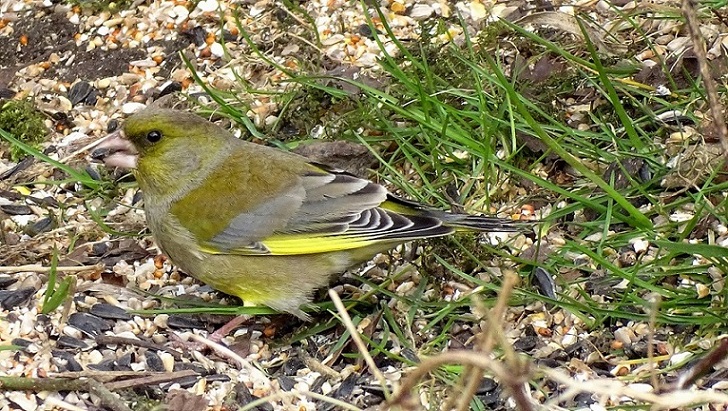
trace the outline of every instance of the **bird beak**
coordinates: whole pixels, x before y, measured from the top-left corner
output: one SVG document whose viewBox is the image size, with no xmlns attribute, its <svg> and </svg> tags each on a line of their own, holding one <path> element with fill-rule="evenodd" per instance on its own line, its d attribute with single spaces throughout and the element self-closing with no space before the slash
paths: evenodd
<svg viewBox="0 0 728 411">
<path fill-rule="evenodd" d="M 91 154 L 91 159 L 99 161 L 103 161 L 106 166 L 111 167 L 118 167 L 128 169 L 132 169 L 137 167 L 138 153 L 134 146 L 124 135 L 122 130 L 118 130 L 103 138 L 98 146 Z"/>
</svg>

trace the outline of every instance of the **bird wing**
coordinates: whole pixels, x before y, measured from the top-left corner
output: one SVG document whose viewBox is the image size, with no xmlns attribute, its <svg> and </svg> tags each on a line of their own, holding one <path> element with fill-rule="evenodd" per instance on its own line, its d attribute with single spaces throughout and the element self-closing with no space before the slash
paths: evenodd
<svg viewBox="0 0 728 411">
<path fill-rule="evenodd" d="M 386 208 L 395 200 L 382 186 L 341 171 L 328 169 L 322 166 L 312 164 L 310 169 L 300 176 L 299 183 L 282 195 L 234 218 L 224 230 L 207 242 L 206 249 L 211 252 L 256 255 L 295 255 L 321 253 L 348 250 L 383 242 L 401 242 L 416 238 L 436 236 L 451 233 L 453 229 L 443 226 L 440 219 L 423 213 L 406 215 Z M 278 220 L 288 214 L 287 221 L 266 233 L 267 225 L 275 216 Z M 261 236 L 252 242 L 253 233 Z"/>
</svg>

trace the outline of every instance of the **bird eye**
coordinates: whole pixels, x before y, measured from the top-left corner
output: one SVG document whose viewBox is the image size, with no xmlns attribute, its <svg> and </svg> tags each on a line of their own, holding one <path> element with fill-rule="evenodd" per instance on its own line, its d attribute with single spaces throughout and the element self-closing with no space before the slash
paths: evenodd
<svg viewBox="0 0 728 411">
<path fill-rule="evenodd" d="M 162 133 L 158 131 L 154 130 L 148 133 L 146 137 L 149 142 L 154 143 L 160 141 L 162 137 Z"/>
</svg>

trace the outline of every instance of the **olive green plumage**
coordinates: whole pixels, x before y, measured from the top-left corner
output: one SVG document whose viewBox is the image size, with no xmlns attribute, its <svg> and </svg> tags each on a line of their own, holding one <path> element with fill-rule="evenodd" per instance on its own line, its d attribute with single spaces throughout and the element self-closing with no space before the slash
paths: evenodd
<svg viewBox="0 0 728 411">
<path fill-rule="evenodd" d="M 144 207 L 148 223 L 160 249 L 182 270 L 217 289 L 240 298 L 248 305 L 265 305 L 306 318 L 300 306 L 310 301 L 313 290 L 326 286 L 332 276 L 400 243 L 416 239 L 443 236 L 460 229 L 483 231 L 514 231 L 514 225 L 510 220 L 450 213 L 434 210 L 394 197 L 378 184 L 310 162 L 306 158 L 277 149 L 239 140 L 223 129 L 193 114 L 169 109 L 149 108 L 128 118 L 122 129 L 99 146 L 98 154 L 108 165 L 135 168 L 134 173 L 144 194 Z"/>
</svg>

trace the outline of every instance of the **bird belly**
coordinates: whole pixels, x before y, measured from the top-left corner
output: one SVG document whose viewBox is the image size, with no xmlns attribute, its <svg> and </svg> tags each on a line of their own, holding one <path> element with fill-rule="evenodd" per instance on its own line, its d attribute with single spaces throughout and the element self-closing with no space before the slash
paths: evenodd
<svg viewBox="0 0 728 411">
<path fill-rule="evenodd" d="M 353 265 L 367 260 L 377 253 L 390 248 L 393 244 L 372 246 L 354 250 L 298 255 L 250 255 L 207 253 L 198 244 L 191 233 L 169 219 L 155 220 L 154 215 L 147 212 L 148 222 L 160 249 L 176 265 L 184 272 L 220 291 L 241 298 L 246 305 L 265 305 L 280 311 L 292 313 L 305 318 L 306 314 L 300 310 L 300 306 L 309 302 L 315 289 L 327 286 L 331 277 L 344 271 Z"/>
<path fill-rule="evenodd" d="M 232 254 L 208 253 L 201 249 L 186 230 L 173 226 L 151 228 L 160 249 L 179 269 L 218 290 L 231 295 L 241 298 L 246 305 L 265 305 L 278 310 L 305 316 L 299 307 L 308 302 L 316 289 L 326 286 L 333 275 L 343 272 L 354 263 L 345 252 L 338 252 L 288 256 L 270 255 L 253 256 Z"/>
</svg>

